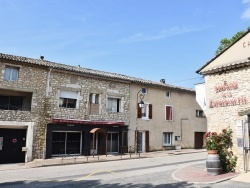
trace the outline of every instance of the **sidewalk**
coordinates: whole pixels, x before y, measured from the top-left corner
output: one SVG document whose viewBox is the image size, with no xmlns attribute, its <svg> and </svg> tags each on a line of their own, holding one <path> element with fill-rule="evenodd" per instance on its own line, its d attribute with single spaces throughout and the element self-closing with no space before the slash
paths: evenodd
<svg viewBox="0 0 250 188">
<path fill-rule="evenodd" d="M 12 170 L 33 168 L 40 167 L 61 165 L 78 164 L 98 162 L 112 161 L 117 160 L 125 160 L 132 159 L 145 158 L 162 157 L 170 155 L 177 155 L 193 153 L 206 152 L 206 149 L 184 149 L 180 150 L 174 150 L 160 151 L 144 153 L 139 154 L 135 155 L 136 154 L 128 155 L 130 154 L 122 155 L 112 155 L 90 156 L 86 157 L 84 156 L 64 157 L 66 158 L 59 157 L 48 159 L 36 159 L 33 161 L 28 163 L 8 164 L 4 164 L 0 165 L 0 171 Z M 250 172 L 246 173 L 228 173 L 215 176 L 211 175 L 207 175 L 205 163 L 203 164 L 198 164 L 189 166 L 179 169 L 172 174 L 173 178 L 179 181 L 185 181 L 191 183 L 214 183 L 223 181 L 231 179 L 233 181 L 243 182 L 246 183 L 250 183 Z"/>
</svg>

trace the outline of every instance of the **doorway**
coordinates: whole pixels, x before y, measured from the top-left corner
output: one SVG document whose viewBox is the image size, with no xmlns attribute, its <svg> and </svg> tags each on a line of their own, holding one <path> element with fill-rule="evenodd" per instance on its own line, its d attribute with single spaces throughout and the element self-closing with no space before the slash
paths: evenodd
<svg viewBox="0 0 250 188">
<path fill-rule="evenodd" d="M 138 139 L 137 137 L 138 141 L 138 152 L 145 152 L 145 132 L 138 132 Z"/>
<path fill-rule="evenodd" d="M 203 147 L 203 141 L 204 133 L 202 132 L 195 132 L 195 136 L 194 134 L 195 138 L 195 149 L 202 149 Z"/>
<path fill-rule="evenodd" d="M 110 153 L 118 153 L 119 151 L 119 133 L 115 132 L 110 133 L 109 131 L 108 136 L 108 146 L 107 151 Z"/>
<path fill-rule="evenodd" d="M 25 161 L 25 152 L 22 151 L 22 147 L 25 147 L 26 145 L 26 134 L 27 130 L 25 129 L 0 129 L 0 164 L 11 163 L 24 163 Z"/>
</svg>

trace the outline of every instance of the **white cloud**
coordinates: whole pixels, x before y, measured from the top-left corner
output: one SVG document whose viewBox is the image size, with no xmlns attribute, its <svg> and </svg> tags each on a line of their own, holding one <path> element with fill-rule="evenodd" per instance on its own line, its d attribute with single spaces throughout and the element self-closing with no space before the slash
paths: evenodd
<svg viewBox="0 0 250 188">
<path fill-rule="evenodd" d="M 196 28 L 178 27 L 174 27 L 167 30 L 161 31 L 159 33 L 155 34 L 145 34 L 141 32 L 137 33 L 134 34 L 128 37 L 118 40 L 118 43 L 131 43 L 145 41 L 150 41 L 163 39 L 171 36 L 178 35 L 185 33 L 192 32 L 204 29 L 205 28 Z"/>
<path fill-rule="evenodd" d="M 243 19 L 250 19 L 250 7 L 246 9 L 243 13 L 241 17 Z"/>
</svg>

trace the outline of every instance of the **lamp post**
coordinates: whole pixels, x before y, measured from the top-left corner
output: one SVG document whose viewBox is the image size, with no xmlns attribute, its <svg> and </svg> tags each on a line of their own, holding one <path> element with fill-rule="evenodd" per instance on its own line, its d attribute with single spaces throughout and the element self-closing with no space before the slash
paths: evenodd
<svg viewBox="0 0 250 188">
<path fill-rule="evenodd" d="M 138 98 L 139 93 L 143 90 L 139 90 L 141 91 L 138 91 L 136 101 L 136 124 L 135 139 L 135 152 L 137 155 L 138 151 L 138 107 L 141 109 L 142 107 L 143 109 L 144 103 L 142 99 L 144 98 L 144 95 L 140 95 L 140 100 L 141 100 L 138 106 Z"/>
</svg>

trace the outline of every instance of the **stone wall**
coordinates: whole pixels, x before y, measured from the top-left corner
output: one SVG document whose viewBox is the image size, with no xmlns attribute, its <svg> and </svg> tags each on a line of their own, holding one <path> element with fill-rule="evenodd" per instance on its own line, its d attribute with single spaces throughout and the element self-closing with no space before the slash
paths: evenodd
<svg viewBox="0 0 250 188">
<path fill-rule="evenodd" d="M 66 72 L 52 71 L 50 79 L 49 100 L 48 104 L 51 108 L 47 110 L 47 117 L 54 118 L 77 119 L 85 119 L 87 118 L 93 120 L 101 120 L 122 121 L 129 123 L 129 83 L 123 83 L 113 80 L 106 80 L 98 78 L 84 77 L 86 76 L 70 74 Z M 59 107 L 59 96 L 61 90 L 66 91 L 74 91 L 78 92 L 78 103 L 76 108 L 65 108 Z M 120 98 L 121 102 L 121 111 L 119 112 L 107 113 L 107 101 L 109 96 L 114 97 Z M 96 111 L 96 104 L 95 107 L 95 114 L 91 113 L 90 108 L 90 98 L 89 100 L 90 93 L 97 94 L 99 95 L 99 115 Z M 72 83 L 72 77 L 74 78 Z"/>
<path fill-rule="evenodd" d="M 32 98 L 31 111 L 6 110 L 0 110 L 0 121 L 6 121 L 29 122 L 34 122 L 33 151 L 33 157 L 38 158 L 42 158 L 45 145 L 45 131 L 46 125 L 43 118 L 44 110 L 45 96 L 46 84 L 47 72 L 49 71 L 41 67 L 28 65 L 24 63 L 18 63 L 10 61 L 3 60 L 5 61 L 0 61 L 0 89 L 11 90 L 15 93 L 16 91 L 20 91 L 32 93 Z M 5 66 L 19 67 L 19 73 L 17 81 L 4 81 Z"/>
<path fill-rule="evenodd" d="M 237 170 L 243 169 L 242 160 L 242 148 L 237 146 L 237 137 L 240 137 L 237 134 L 237 123 L 244 121 L 243 117 L 238 115 L 239 110 L 244 106 L 249 105 L 250 99 L 250 81 L 250 68 L 241 68 L 228 71 L 224 72 L 221 74 L 217 74 L 209 75 L 205 76 L 207 104 L 207 111 L 206 113 L 207 117 L 208 131 L 212 131 L 221 132 L 222 129 L 229 127 L 231 127 L 233 131 L 233 151 L 238 157 Z M 237 87 L 234 87 L 234 84 L 237 84 Z"/>
</svg>

